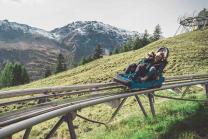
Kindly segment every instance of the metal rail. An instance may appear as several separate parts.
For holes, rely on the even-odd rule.
[[[39,88],[28,89],[20,90],[1,91],[0,92],[0,99],[16,97],[23,96],[32,95],[43,94],[52,93],[63,92],[67,91],[67,92],[71,91],[89,89],[104,87],[107,87],[119,85],[119,84],[114,82],[111,82],[107,83],[98,83],[94,84],[80,85],[76,85],[60,87],[59,86],[55,87]],[[166,82],[180,81],[183,80],[190,80],[200,78],[208,78],[208,74],[201,74],[197,75],[186,75],[182,76],[168,77],[166,78]]]
[[[0,103],[0,106],[4,106],[13,104],[23,102],[34,100],[37,100],[46,98],[59,97],[63,96],[76,95],[86,93],[99,91],[112,89],[124,87],[121,85],[116,85],[118,86],[103,87],[97,88],[95,89],[75,91],[67,92],[62,93],[52,94],[40,96],[27,98],[19,100],[16,100],[5,102]]]
[[[10,120],[5,120],[11,117],[9,117],[7,115],[6,119],[2,119],[4,117],[0,117],[0,127],[8,125],[13,123],[16,122],[33,117],[33,116],[37,116],[37,115],[45,113],[49,111],[53,111],[52,110],[60,108],[69,104],[66,103],[67,104],[62,104],[57,106],[57,104],[54,105],[53,103],[49,103],[48,106],[42,109],[42,107],[40,110],[40,107],[36,107],[38,108],[31,111],[25,113],[24,111],[20,113],[23,114],[25,114],[21,116],[16,113],[13,113],[13,115],[18,115],[16,116]],[[95,91],[99,91],[103,90],[112,89],[119,87],[120,86],[111,86],[113,87],[108,87],[100,88],[92,90],[92,92]],[[89,92],[89,90],[83,90],[79,91],[70,92],[66,93],[68,92],[61,94],[63,93],[57,94],[57,95],[61,95],[65,94],[67,95],[68,93],[71,94],[82,93],[86,91],[87,92]],[[147,115],[142,105],[138,99],[139,98],[136,98],[145,116]],[[185,81],[187,82],[183,82],[183,83],[187,83],[192,81]],[[100,95],[103,95],[104,97],[104,94],[97,93]],[[95,96],[88,96],[93,98]],[[70,102],[69,105],[71,105],[72,102]],[[17,101],[13,101],[12,103],[16,102]],[[54,96],[52,95],[54,94],[50,95],[48,96]],[[168,85],[168,84],[167,84],[166,84],[163,86]],[[25,100],[24,101],[25,101],[29,100],[27,99]],[[23,101],[21,99],[20,101],[17,102]],[[8,103],[11,104],[11,103],[12,102]],[[198,79],[197,81],[199,81]],[[169,82],[169,86],[170,84]],[[171,84],[173,84],[172,82]],[[54,95],[56,96],[56,94]],[[37,98],[39,98],[38,96]],[[80,99],[82,99],[81,97]],[[78,102],[80,102],[79,100]],[[77,101],[76,102],[77,104]],[[4,122],[1,122],[2,121]]]
[[[7,125],[15,123],[32,117],[42,114],[55,110],[68,106],[78,103],[95,99],[100,98],[107,96],[112,95],[112,93],[107,93],[105,94],[95,94],[89,97],[86,97],[84,100],[83,98],[80,100],[76,100],[66,103],[58,105],[52,106],[54,105],[49,105],[45,108],[41,109],[35,109],[34,111],[30,111],[30,113],[26,112],[28,113],[18,116],[17,116],[11,119],[7,119],[7,116],[5,120],[5,116],[2,118],[0,118],[0,127],[7,126]]]
[[[174,84],[162,86],[163,87],[159,88],[144,90],[141,91],[136,89],[122,92],[107,96],[101,97],[99,97],[95,99],[85,101],[77,103],[64,107],[36,116],[19,122],[9,125],[0,129],[0,138],[2,138],[10,135],[20,131],[31,127],[32,126],[42,122],[58,116],[64,115],[70,112],[74,111],[78,109],[87,107],[98,104],[110,101],[117,99],[124,98],[141,94],[148,94],[156,91],[168,89],[178,87],[190,86],[200,84],[208,84],[208,80],[204,80],[200,81],[195,81],[184,83]]]
[[[35,94],[42,94],[46,93],[61,92],[68,91],[79,90],[90,89],[102,87],[106,87],[115,85],[119,85],[118,84],[114,82],[109,82],[111,83],[98,83],[94,84],[80,85],[67,86],[61,87],[53,87],[41,88],[29,89],[21,90],[5,91],[1,91],[0,93],[0,97],[1,99],[6,98],[10,98],[14,97],[30,95]]]

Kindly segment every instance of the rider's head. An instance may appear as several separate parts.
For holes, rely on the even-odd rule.
[[[163,60],[164,58],[164,53],[159,51],[159,53],[158,51],[155,55],[155,62],[158,62]]]

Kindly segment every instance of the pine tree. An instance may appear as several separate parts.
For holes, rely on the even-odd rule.
[[[86,57],[86,63],[88,63],[94,60],[92,56],[90,55]]]
[[[79,65],[83,65],[87,63],[88,62],[86,58],[84,56],[81,60]]]
[[[25,67],[22,65],[21,69],[22,67],[21,77],[22,75],[21,79],[22,77],[22,84],[29,83],[30,81],[29,76]]]
[[[57,58],[56,70],[55,73],[58,73],[66,70],[66,65],[65,61],[64,56],[60,53]]]
[[[113,54],[118,54],[119,52],[119,48],[115,48],[113,52]]]
[[[205,8],[199,12],[198,15],[200,17],[204,17],[208,16],[208,10]]]
[[[208,10],[205,8],[198,13],[198,17],[203,17],[201,18],[205,17],[204,18],[207,17],[208,17]],[[199,24],[198,27],[199,29],[203,29],[204,25],[202,25],[204,24]],[[208,26],[208,24],[205,25],[206,26]]]
[[[160,39],[162,34],[161,28],[159,24],[158,25],[157,24],[153,33],[153,41],[156,41]]]
[[[2,86],[11,86],[18,85],[22,84],[29,83],[29,76],[24,66],[19,63],[11,64],[13,63],[8,62],[5,66],[3,70],[1,72],[1,82]]]
[[[149,36],[151,35],[149,35],[147,30],[145,29],[144,33],[141,39],[143,47],[150,43],[150,41]]]
[[[104,53],[103,49],[102,49],[101,45],[98,44],[95,49],[93,56],[93,60],[94,59],[102,58]]]
[[[51,68],[46,68],[44,76],[45,78],[50,76],[51,74],[52,76],[52,73],[50,69]]]
[[[141,40],[139,36],[137,37],[136,38],[133,45],[133,50],[136,50],[143,47],[142,41]]]
[[[9,63],[6,63],[4,68],[1,72],[1,82],[2,86],[12,86],[14,79],[14,73],[13,75],[14,71],[14,65],[12,63],[8,62]]]
[[[14,77],[12,82],[13,84],[11,85],[19,85],[24,83],[23,78],[21,78],[25,75],[22,75],[22,67],[20,63],[15,63],[13,68],[13,72],[14,76],[13,74]]]

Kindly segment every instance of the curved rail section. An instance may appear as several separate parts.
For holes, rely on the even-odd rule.
[[[149,100],[151,111],[153,116],[156,116],[154,105],[154,97],[161,97],[171,99],[176,99],[178,98],[171,98],[154,94],[158,91],[163,90],[170,89],[177,93],[182,93],[182,97],[184,97],[190,86],[200,85],[204,86],[207,98],[208,96],[208,74],[203,74],[201,75],[190,75],[175,77],[169,77],[161,88],[157,88],[145,90],[137,90],[139,89],[131,90],[127,89],[123,86],[113,82],[107,83],[94,84],[84,85],[68,86],[64,87],[57,87],[37,89],[32,89],[16,91],[6,91],[0,92],[0,98],[4,100],[4,102],[0,102],[0,106],[6,107],[7,105],[20,104],[24,104],[29,101],[39,100],[37,101],[39,102],[32,107],[26,109],[7,112],[0,114],[0,138],[12,138],[12,135],[20,131],[25,130],[25,135],[24,133],[23,139],[27,139],[29,136],[33,126],[45,121],[56,117],[61,116],[60,120],[57,122],[45,138],[47,139],[53,136],[56,131],[63,122],[67,123],[71,139],[76,139],[75,131],[73,125],[73,120],[77,117],[87,120],[94,123],[106,125],[111,122],[122,107],[128,97],[135,97],[136,100],[144,115],[144,116],[148,116],[140,100],[139,95],[143,94],[147,95]],[[92,120],[82,116],[76,113],[77,110],[83,108],[102,103],[110,102],[111,101],[121,102],[116,105],[116,109],[113,113],[111,118],[106,122],[101,122]],[[52,102],[48,102],[49,98],[58,98],[59,101],[49,100]],[[17,99],[19,96],[27,98],[15,100],[12,99]],[[182,91],[181,87],[186,87],[186,89]],[[180,98],[177,100],[187,100],[183,98]],[[13,100],[5,101],[5,99],[7,100],[8,98]],[[208,100],[204,99],[203,102]],[[186,101],[192,101],[191,99]]]

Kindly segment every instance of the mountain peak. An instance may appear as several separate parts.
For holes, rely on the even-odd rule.
[[[66,37],[70,34],[74,32],[76,32],[80,34],[81,35],[88,35],[88,34],[93,32],[95,33],[99,33],[112,35],[116,35],[120,37],[121,38],[126,38],[125,40],[129,38],[139,34],[138,32],[134,31],[127,31],[127,30],[115,27],[108,24],[104,24],[103,22],[95,21],[76,21],[59,28],[57,28],[51,31],[53,33],[61,39],[65,38]]]
[[[49,32],[42,29],[37,28],[29,26],[25,24],[15,23],[17,22],[11,22],[6,19],[4,20],[0,20],[0,31],[3,32],[1,31],[6,32],[15,32],[21,34],[26,34],[31,36],[40,37],[44,37],[50,39],[55,39],[55,37]]]

